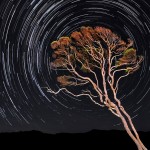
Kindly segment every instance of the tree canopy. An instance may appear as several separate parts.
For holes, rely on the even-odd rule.
[[[53,58],[53,62],[51,63],[51,67],[56,69],[61,70],[62,68],[68,70],[71,74],[68,75],[70,76],[63,76],[63,75],[58,77],[58,82],[63,86],[76,85],[74,80],[72,80],[74,75],[71,70],[71,66],[75,69],[80,70],[86,73],[91,73],[89,72],[94,71],[95,67],[101,69],[105,62],[105,71],[108,72],[108,64],[112,67],[111,72],[112,74],[116,69],[121,69],[125,71],[125,73],[132,73],[137,70],[140,66],[141,61],[142,63],[143,57],[141,56],[137,56],[135,47],[134,49],[133,46],[133,41],[130,39],[126,42],[122,40],[119,36],[111,31],[111,30],[104,27],[99,27],[99,26],[94,28],[90,27],[81,27],[79,31],[75,31],[69,36],[71,37],[62,37],[56,41],[51,42],[51,47],[54,51],[52,56]],[[111,57],[108,56],[111,55]]]

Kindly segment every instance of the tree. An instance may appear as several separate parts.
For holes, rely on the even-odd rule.
[[[117,34],[113,33],[110,29],[103,27],[98,26],[96,27],[80,27],[79,31],[75,31],[68,37],[62,37],[58,40],[51,43],[51,48],[53,49],[51,65],[51,69],[59,71],[57,78],[57,82],[60,84],[60,88],[57,92],[51,89],[47,90],[52,93],[57,94],[62,91],[63,91],[76,97],[83,96],[87,96],[96,104],[102,107],[106,107],[116,116],[120,118],[123,124],[125,129],[128,134],[138,147],[138,150],[145,150],[147,149],[143,144],[140,139],[138,134],[134,126],[130,116],[126,111],[117,97],[117,93],[119,88],[119,83],[123,78],[128,76],[138,70],[142,61],[143,61],[143,56],[137,56],[136,50],[133,46],[133,42],[130,38],[126,41],[122,40]],[[71,91],[69,87],[73,87],[71,86],[78,87],[78,94],[75,93],[75,91]],[[87,85],[91,85],[92,89],[89,90]],[[113,94],[113,98],[109,96]]]

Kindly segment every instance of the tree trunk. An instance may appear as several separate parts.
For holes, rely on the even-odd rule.
[[[119,115],[125,129],[128,134],[134,142],[136,145],[138,149],[139,150],[147,150],[147,149],[143,144],[140,139],[138,134],[134,126],[130,117],[126,112],[124,109],[120,109],[119,111],[119,109],[116,105],[115,109],[118,115]],[[128,118],[129,124],[128,126],[128,124],[125,118],[122,114],[122,113]],[[133,130],[135,135],[133,135],[133,133],[131,131],[129,125],[130,125],[132,129]]]
[[[120,109],[125,116],[127,117],[129,124],[133,131],[137,139],[141,146],[142,146],[143,150],[147,150],[147,149],[144,145],[140,139],[140,138],[135,128],[130,116],[129,115],[124,109],[122,106]]]

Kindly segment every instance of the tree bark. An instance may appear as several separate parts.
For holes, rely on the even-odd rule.
[[[145,150],[147,149],[143,149],[141,145],[134,135],[132,133],[128,125],[126,120],[125,119],[125,118],[121,113],[118,107],[116,105],[115,109],[118,114],[119,115],[122,122],[126,131],[131,138],[134,142],[136,145],[138,149],[139,150]]]

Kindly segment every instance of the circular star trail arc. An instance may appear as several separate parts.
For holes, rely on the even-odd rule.
[[[62,93],[57,96],[48,93],[45,87],[50,88],[58,89],[59,87],[56,82],[55,75],[50,68],[50,64],[52,51],[50,48],[50,43],[62,36],[67,36],[72,32],[83,26],[104,26],[109,28],[116,32],[123,38],[130,38],[134,41],[138,54],[144,55],[144,61],[140,70],[123,81],[119,87],[118,97],[121,98],[122,102],[130,113],[133,118],[137,117],[143,110],[143,114],[149,105],[148,99],[150,87],[150,60],[149,62],[150,52],[149,50],[150,46],[150,17],[148,16],[148,12],[150,6],[146,1],[142,0],[139,2],[132,0],[123,1],[121,0],[101,0],[97,1],[89,0],[30,0],[26,1],[20,0],[3,0],[0,5],[0,31],[1,35],[0,40],[1,85],[0,84],[1,91],[0,114],[3,124],[8,124],[12,126],[16,121],[19,123],[24,122],[29,125],[35,117],[45,123],[45,121],[42,117],[40,106],[45,108],[48,104],[48,109],[59,115],[68,109],[72,110],[94,113],[95,116],[106,117],[107,113],[90,102],[90,100],[86,100],[83,98],[77,99],[69,95]],[[89,113],[86,117],[88,118]]]

